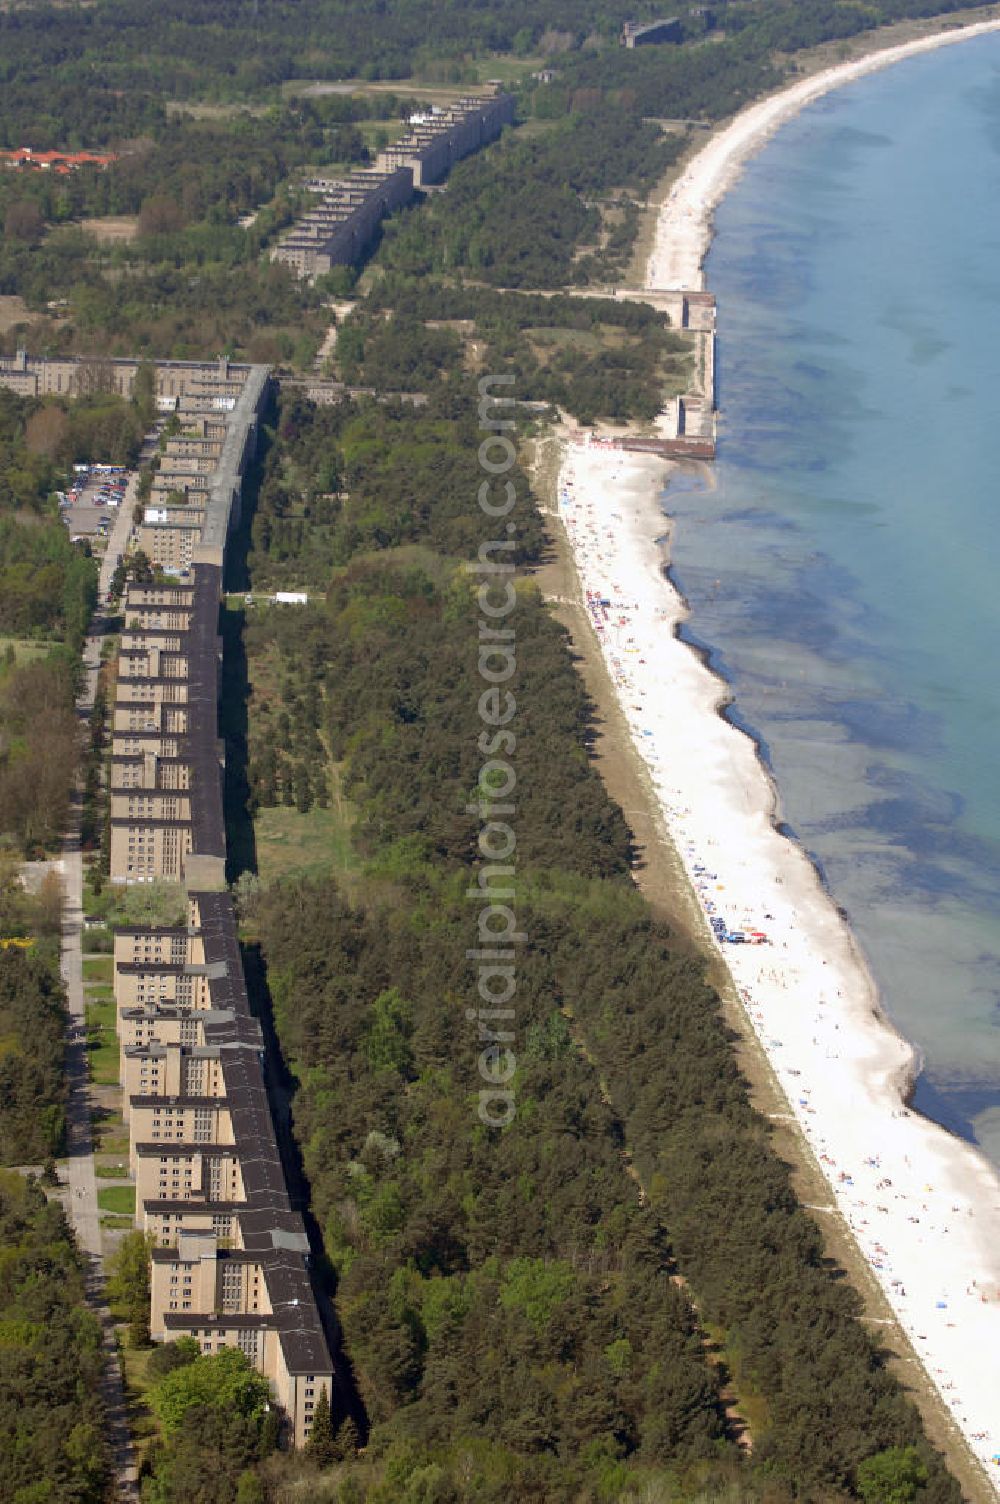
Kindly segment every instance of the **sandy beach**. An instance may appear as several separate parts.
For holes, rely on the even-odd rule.
[[[705,916],[707,939],[719,945],[751,1024],[783,1086],[788,1103],[830,1187],[829,1213],[839,1210],[951,1415],[1000,1494],[1000,1345],[1000,1180],[980,1153],[905,1107],[903,1094],[915,1068],[914,1052],[880,1015],[876,988],[845,924],[801,849],[777,832],[777,796],[751,740],[720,716],[727,688],[677,636],[685,606],[663,571],[665,519],[658,500],[671,466],[590,437],[567,443],[558,480],[558,511],[567,532],[589,617],[630,731],[655,786],[662,816]],[[650,288],[700,288],[713,208],[747,159],[784,120],[822,93],[901,58],[1000,27],[1000,20],[914,42],[823,72],[747,109],[691,162],[661,212],[646,282]]]
[[[659,213],[653,249],[647,267],[646,284],[649,289],[700,290],[704,287],[703,263],[712,235],[712,212],[747,161],[781,125],[795,116],[803,107],[827,93],[899,61],[940,47],[964,41],[1000,29],[1000,18],[909,41],[818,72],[748,107],[709,140],[680,176]]]

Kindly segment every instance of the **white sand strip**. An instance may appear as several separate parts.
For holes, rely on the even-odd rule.
[[[915,1069],[914,1053],[879,1014],[875,987],[849,932],[802,851],[775,831],[776,795],[750,739],[721,719],[725,687],[674,634],[685,615],[680,598],[662,572],[664,517],[657,498],[671,467],[658,460],[584,442],[568,445],[559,478],[559,514],[566,527],[595,630],[638,749],[650,770],[665,821],[708,918],[749,939],[720,945],[749,1017],[857,1242],[950,1412],[1000,1491],[1000,1354],[1000,1180],[978,1152],[903,1106],[902,1092]],[[906,57],[1000,29],[999,19],[909,42],[820,73],[744,110],[693,159],[661,211],[646,280],[650,289],[700,289],[713,209],[747,160],[783,122],[821,94]]]
[[[712,234],[712,213],[749,158],[758,151],[778,127],[793,117],[802,107],[830,91],[908,57],[1000,30],[999,18],[935,34],[871,53],[865,57],[823,70],[746,108],[700,150],[675,184],[658,217],[654,246],[647,268],[646,286],[652,289],[700,290],[704,285],[702,265]]]
[[[872,981],[848,931],[802,850],[774,830],[775,795],[751,740],[718,715],[725,687],[674,634],[686,611],[662,570],[663,554],[655,540],[666,526],[656,498],[669,468],[664,462],[593,443],[567,445],[559,482],[559,515],[567,530],[593,625],[636,744],[651,773],[665,821],[707,917],[745,935],[766,934],[766,943],[723,943],[722,950],[748,1014],[840,1207],[863,1253],[957,1423],[986,1465],[1000,1450],[1000,1183],[979,1153],[903,1106],[900,1089],[913,1067],[913,1050],[880,1018]]]

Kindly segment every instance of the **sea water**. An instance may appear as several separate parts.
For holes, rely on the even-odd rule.
[[[869,960],[886,1011],[923,1060],[914,1103],[1000,1161],[1000,35],[919,56],[827,96],[780,130],[719,207],[706,274],[719,303],[720,452],[709,487],[675,481],[663,502],[675,518],[672,576],[693,609],[687,630],[733,687],[732,720],[756,736],[779,789],[781,818],[815,860]]]

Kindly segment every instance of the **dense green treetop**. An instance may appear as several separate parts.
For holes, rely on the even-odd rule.
[[[0,1162],[7,1164],[37,1164],[63,1151],[66,1088],[63,1074],[66,1018],[65,996],[53,958],[11,945],[0,950]]]
[[[0,1170],[0,1498],[20,1504],[102,1504],[107,1479],[106,1424],[99,1386],[103,1363],[99,1320],[85,1309],[83,1269],[63,1212],[35,1183],[14,1172]]]
[[[236,1348],[225,1348],[214,1355],[201,1355],[167,1373],[151,1391],[150,1403],[168,1436],[182,1429],[191,1408],[197,1406],[212,1406],[225,1412],[251,1418],[263,1416],[269,1402],[270,1392],[267,1380],[257,1373],[245,1355]]]

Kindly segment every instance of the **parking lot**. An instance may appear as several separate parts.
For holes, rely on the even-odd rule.
[[[60,494],[60,508],[73,540],[84,539],[92,542],[107,538],[126,495],[129,473],[124,467],[76,465],[73,480],[66,492]]]

